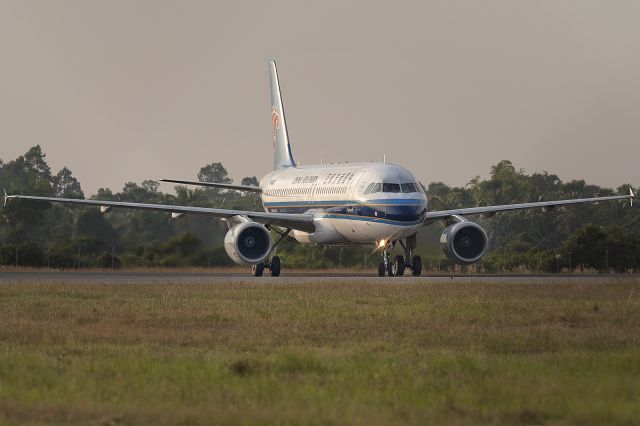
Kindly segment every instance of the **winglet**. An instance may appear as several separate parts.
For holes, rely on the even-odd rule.
[[[8,196],[5,188],[3,188],[4,200],[3,208],[4,207],[6,207]]]
[[[635,197],[635,195],[631,187],[629,188],[630,204],[632,207],[633,205],[633,201]]]

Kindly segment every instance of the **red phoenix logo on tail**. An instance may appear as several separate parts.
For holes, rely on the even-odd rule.
[[[277,131],[279,128],[280,124],[278,111],[275,105],[272,108],[272,140],[274,148],[275,148],[275,143],[276,139]]]

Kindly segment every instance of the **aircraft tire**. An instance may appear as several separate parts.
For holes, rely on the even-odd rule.
[[[271,261],[271,276],[273,277],[277,277],[280,275],[281,269],[281,264],[280,257],[278,256],[274,256]]]
[[[385,275],[385,266],[384,262],[380,262],[378,266],[378,276],[380,277],[384,277]]]
[[[260,277],[263,275],[264,269],[264,263],[261,262],[252,266],[252,276]]]
[[[405,260],[403,256],[401,255],[397,255],[394,260],[393,265],[393,270],[394,276],[401,277],[404,275],[405,264]]]
[[[414,255],[412,261],[412,275],[417,277],[421,275],[422,269],[422,264],[421,257],[417,255]]]

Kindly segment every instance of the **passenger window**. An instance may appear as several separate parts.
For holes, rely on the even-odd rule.
[[[401,187],[402,193],[410,193],[417,192],[415,186],[412,182],[408,182],[410,183],[405,183],[401,184]]]
[[[400,191],[400,185],[395,183],[383,183],[383,192],[394,193],[399,193]]]

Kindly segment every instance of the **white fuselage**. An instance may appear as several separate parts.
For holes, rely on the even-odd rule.
[[[309,213],[313,215],[316,231],[312,233],[293,231],[295,240],[305,244],[336,245],[373,244],[382,240],[396,240],[410,237],[422,226],[427,207],[427,197],[418,181],[408,170],[396,165],[378,162],[352,163],[289,167],[276,170],[265,176],[260,183],[264,209],[269,212],[286,213]]]

